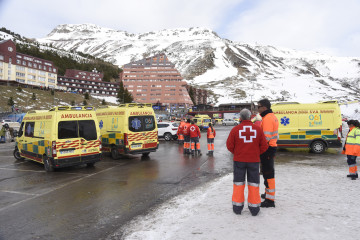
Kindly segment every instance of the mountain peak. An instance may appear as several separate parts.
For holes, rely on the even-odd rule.
[[[165,53],[187,81],[193,85],[209,90],[214,98],[209,100],[215,103],[238,102],[249,101],[253,99],[268,98],[274,101],[283,100],[287,101],[314,102],[325,99],[330,100],[335,99],[347,101],[356,99],[359,86],[360,59],[354,58],[350,59],[331,57],[312,52],[303,52],[270,46],[263,46],[234,42],[230,40],[223,39],[210,29],[201,27],[166,29],[137,34],[130,34],[126,32],[100,27],[94,24],[64,24],[56,27],[47,38],[37,40],[42,43],[50,43],[58,49],[73,50],[85,53],[115,63],[119,66],[161,53]]]

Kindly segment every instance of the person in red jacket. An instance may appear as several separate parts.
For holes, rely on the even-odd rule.
[[[184,136],[184,149],[183,153],[186,154],[190,154],[190,124],[191,126],[190,121],[190,119],[187,119],[187,122],[183,125],[182,130],[182,132]]]
[[[185,123],[185,119],[181,119],[178,129],[177,133],[178,139],[178,143],[179,145],[184,143],[183,126],[184,128]]]
[[[212,125],[212,123],[209,123],[209,126],[207,130],[207,139],[208,151],[207,155],[212,156],[214,151],[214,139],[216,135],[216,132]]]
[[[259,213],[260,209],[261,201],[259,189],[260,177],[259,173],[260,161],[260,154],[264,153],[267,150],[268,146],[265,136],[262,130],[259,126],[253,124],[250,119],[252,113],[247,109],[240,110],[240,117],[241,123],[232,129],[228,137],[226,144],[229,151],[233,154],[234,166],[233,194],[232,196],[233,210],[235,214],[241,214],[244,206],[244,201],[245,177],[247,174],[248,188],[248,207],[252,215],[255,216]]]
[[[195,123],[194,121],[191,121],[190,130],[191,149],[191,154],[194,156],[196,152],[198,155],[202,155],[201,152],[200,148],[200,144],[199,140],[201,137],[200,129],[199,128]],[[196,151],[195,149],[196,146]]]

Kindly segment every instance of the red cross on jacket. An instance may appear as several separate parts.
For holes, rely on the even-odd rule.
[[[201,137],[200,131],[198,126],[194,124],[191,124],[189,129],[190,131],[190,136],[191,138],[196,137],[202,138]]]
[[[261,128],[253,123],[249,120],[242,120],[241,123],[232,129],[228,137],[226,144],[229,151],[234,154],[233,159],[234,161],[245,162],[260,162],[260,154],[264,153],[267,150],[268,146],[265,136]]]

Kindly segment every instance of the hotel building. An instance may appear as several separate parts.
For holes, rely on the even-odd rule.
[[[116,96],[119,89],[119,82],[103,82],[103,74],[96,71],[96,68],[91,72],[84,71],[71,69],[67,69],[65,75],[58,77],[58,86],[71,92],[83,93],[87,92],[91,94],[99,95]]]
[[[16,52],[16,46],[14,42],[10,40],[4,40],[0,42],[0,81],[8,84],[12,84],[17,83],[35,86],[40,88],[43,87],[56,88],[57,84],[57,69],[54,65],[53,62],[24,54]]]
[[[123,71],[120,75],[120,79],[123,83],[124,87],[132,94],[135,102],[144,103],[161,104],[162,106],[166,106],[172,109],[182,109],[191,107],[193,104],[186,88],[187,83],[183,79],[175,67],[175,65],[169,61],[165,54],[158,54],[158,55],[123,65]]]

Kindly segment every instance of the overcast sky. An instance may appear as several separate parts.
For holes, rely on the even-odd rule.
[[[336,56],[345,56],[360,57],[360,24],[359,20],[360,6],[360,0],[221,0],[100,0],[0,0],[0,26],[29,38],[39,38],[44,37],[60,24],[70,24],[93,23],[100,26],[135,33],[141,33],[169,28],[196,27],[207,27],[218,33],[221,37],[236,41],[286,47],[301,50],[317,51]]]

